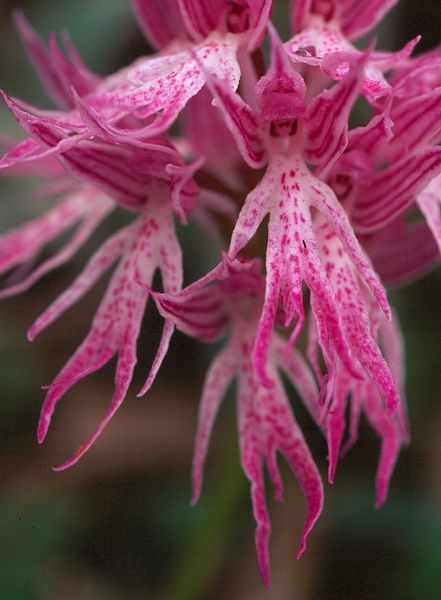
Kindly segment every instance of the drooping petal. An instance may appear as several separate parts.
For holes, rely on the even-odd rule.
[[[296,348],[292,347],[287,350],[287,346],[285,341],[275,334],[272,341],[272,350],[275,354],[278,365],[286,375],[299,394],[305,406],[314,420],[318,423],[321,412],[319,402],[319,392],[316,381],[315,381],[310,368],[301,354]]]
[[[75,382],[104,365],[117,353],[118,357],[115,379],[115,392],[106,414],[91,437],[78,450],[73,457],[57,468],[64,469],[74,464],[92,445],[123,401],[130,383],[136,362],[136,345],[147,299],[148,293],[137,281],[144,280],[150,285],[156,268],[165,269],[168,273],[165,277],[165,285],[172,286],[170,291],[176,292],[182,277],[179,255],[169,262],[168,248],[173,228],[173,223],[170,208],[162,198],[145,210],[136,222],[121,232],[117,241],[120,247],[112,249],[114,253],[109,259],[108,255],[101,256],[108,265],[118,252],[125,251],[95,316],[89,334],[49,387],[42,411],[38,431],[38,438],[40,442],[44,439],[55,407],[59,399]],[[75,298],[90,284],[90,276],[95,277],[102,268],[96,264],[94,273],[90,263],[87,274],[89,281],[82,283],[82,290],[76,292],[74,283],[72,294]],[[144,260],[150,254],[150,260]]]
[[[373,269],[367,257],[361,248],[347,217],[346,213],[333,194],[331,189],[320,181],[316,181],[311,185],[310,190],[312,194],[311,199],[311,204],[317,208],[329,223],[341,241],[345,250],[351,259],[357,271],[371,291],[373,295],[384,312],[386,316],[390,317],[390,309],[385,290],[378,276]]]
[[[381,400],[375,390],[368,385],[364,401],[364,411],[370,423],[382,440],[381,447],[380,458],[377,470],[376,483],[377,494],[375,506],[377,509],[383,504],[387,497],[390,479],[397,460],[401,444],[401,437],[397,423],[384,411]]]
[[[322,509],[323,501],[323,490],[320,476],[302,434],[293,416],[280,381],[274,369],[271,374],[274,380],[274,386],[269,390],[261,386],[244,356],[244,364],[242,372],[239,376],[239,428],[242,466],[251,483],[251,494],[256,525],[256,543],[259,566],[264,583],[269,587],[270,581],[268,547],[270,524],[266,504],[263,477],[263,467],[266,462],[271,473],[276,474],[275,483],[280,485],[278,472],[275,473],[274,452],[279,451],[285,457],[300,485],[307,501],[308,511],[297,556],[298,559],[306,548],[306,540]]]
[[[110,199],[86,189],[82,192],[69,197],[43,216],[17,229],[0,239],[0,272],[4,272],[12,267],[23,263],[36,255],[43,246],[79,221],[80,223],[72,237],[61,250],[43,262],[23,280],[0,291],[0,298],[8,297],[25,291],[45,274],[67,262],[73,255],[89,238],[92,233],[114,206]]]
[[[84,128],[83,133],[70,135],[71,124],[61,119],[53,122],[49,119],[35,117],[23,111],[8,99],[16,117],[20,119],[20,124],[44,147],[48,148],[47,153],[53,153],[68,172],[100,188],[128,210],[140,210],[156,190],[157,178],[169,182],[170,178],[165,168],[176,159],[182,165],[182,159],[168,144],[146,143],[141,146],[135,146],[112,139],[113,133],[108,131],[104,124],[89,111],[90,124],[94,123],[98,134],[92,137],[90,132]],[[83,103],[84,115],[87,106]]]
[[[28,331],[28,338],[31,342],[42,330],[46,328],[85,295],[87,292],[96,282],[116,261],[127,250],[127,246],[133,234],[133,226],[128,226],[110,237],[89,260],[81,273],[77,277],[68,289],[65,290],[38,318]]]
[[[302,280],[311,291],[311,302],[317,318],[322,339],[333,338],[336,349],[349,371],[356,376],[357,370],[341,328],[339,311],[325,270],[322,265],[310,212],[311,187],[320,182],[310,174],[301,159],[278,157],[272,160],[260,184],[248,195],[235,227],[230,245],[229,256],[234,258],[254,234],[266,214],[270,213],[266,259],[267,272],[265,298],[257,332],[254,353],[254,366],[263,382],[269,383],[265,370],[268,347],[279,299],[283,301],[284,307],[290,307],[287,314],[297,313],[300,327],[303,323]],[[355,257],[358,248],[359,262],[363,264],[359,248],[356,244],[352,249]],[[298,333],[299,328],[295,328],[293,332]]]
[[[375,329],[370,315],[371,311],[370,301],[366,298],[357,277],[357,270],[345,252],[342,243],[326,223],[319,228],[320,242],[323,262],[335,292],[335,296],[340,312],[342,324],[346,337],[350,343],[353,354],[357,357],[366,374],[377,386],[388,409],[391,414],[395,411],[400,401],[398,387],[374,337]],[[338,378],[336,385],[340,384]]]
[[[204,467],[210,439],[215,419],[221,402],[237,370],[238,366],[235,346],[229,343],[219,354],[214,360],[209,369],[206,376],[201,397],[198,418],[198,426],[195,440],[192,467],[192,481],[193,485],[192,496],[192,504],[196,504],[199,498],[202,486]]]

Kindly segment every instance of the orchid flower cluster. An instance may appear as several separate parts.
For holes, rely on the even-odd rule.
[[[15,15],[15,26],[56,109],[42,110],[2,93],[5,102],[26,136],[22,142],[1,138],[6,151],[0,163],[3,173],[44,177],[38,194],[56,200],[49,211],[0,237],[0,272],[17,271],[0,292],[2,298],[23,292],[43,276],[68,262],[112,212],[123,209],[131,218],[92,255],[82,272],[33,324],[28,333],[30,341],[78,301],[109,268],[116,267],[85,339],[48,387],[38,427],[38,442],[44,441],[57,402],[77,382],[117,356],[114,393],[107,411],[91,437],[57,471],[73,466],[90,448],[125,399],[136,365],[139,330],[149,296],[164,320],[157,351],[140,396],[151,388],[176,329],[199,341],[226,340],[208,371],[202,391],[193,462],[193,503],[199,498],[209,440],[221,400],[232,381],[236,380],[238,427],[242,467],[251,485],[258,563],[264,583],[270,585],[269,553],[270,522],[265,497],[265,467],[280,501],[283,489],[276,453],[284,456],[303,491],[308,509],[298,556],[306,549],[306,539],[323,509],[322,479],[295,417],[280,373],[291,382],[328,443],[328,481],[333,481],[339,456],[355,442],[362,413],[382,441],[376,481],[378,507],[384,502],[398,453],[409,437],[403,393],[403,351],[399,327],[389,305],[384,285],[402,283],[424,273],[438,261],[441,248],[441,48],[412,57],[418,37],[396,52],[379,52],[372,41],[362,50],[353,41],[369,33],[398,0],[294,0],[288,9],[293,37],[284,43],[269,19],[273,0],[131,0],[139,24],[156,52],[103,79],[88,69],[65,34],[62,47],[54,34],[45,44],[20,12]],[[185,225],[190,218],[203,230],[226,243],[217,265],[202,278],[184,287],[182,254],[174,220]],[[68,230],[73,234],[51,257],[36,262],[41,249]],[[369,107],[369,117],[357,127],[348,126],[360,97]],[[257,230],[266,232],[266,250],[257,242]],[[162,290],[152,288],[156,270],[162,277]],[[268,56],[261,49],[268,39]]]

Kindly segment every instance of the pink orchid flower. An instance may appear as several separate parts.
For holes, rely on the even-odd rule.
[[[285,44],[285,48],[292,61],[315,67],[320,67],[329,77],[338,80],[345,76],[351,67],[359,58],[361,53],[351,42],[370,31],[398,1],[396,0],[369,0],[361,2],[354,0],[300,0],[292,3],[291,13],[293,30],[299,32]],[[409,42],[399,52],[372,52],[363,69],[362,92],[370,102],[375,103],[377,97],[391,94],[391,86],[383,75],[408,59],[419,39],[419,36]]]
[[[233,231],[229,253],[230,257],[235,257],[252,237],[265,216],[269,213],[265,298],[253,352],[256,371],[268,384],[265,368],[268,345],[279,302],[283,305],[286,326],[291,324],[296,314],[296,324],[290,337],[293,344],[304,322],[302,280],[311,290],[311,305],[319,325],[323,354],[328,355],[328,339],[334,340],[335,350],[351,373],[357,377],[358,367],[342,323],[342,316],[329,277],[330,273],[323,263],[317,241],[316,225],[311,217],[313,208],[321,213],[331,228],[330,233],[341,240],[340,255],[335,257],[336,263],[349,260],[385,312],[390,313],[383,288],[361,249],[349,224],[346,214],[331,190],[314,173],[325,173],[345,148],[347,132],[347,117],[359,85],[360,70],[356,70],[331,89],[323,92],[307,107],[304,103],[306,88],[304,82],[289,62],[277,37],[273,31],[271,65],[267,75],[258,82],[256,91],[261,113],[256,113],[237,96],[233,96],[226,87],[213,79],[211,83],[217,101],[226,114],[227,120],[243,154],[251,166],[259,166],[268,160],[266,173],[256,189],[248,195]],[[391,412],[399,401],[391,380],[388,395],[388,405]],[[305,161],[317,165],[313,175]],[[346,315],[349,320],[353,317],[350,312]]]
[[[318,391],[309,367],[297,350],[286,351],[286,341],[274,333],[270,342],[268,373],[273,385],[269,388],[263,385],[253,366],[252,349],[263,298],[264,281],[260,273],[260,261],[239,261],[224,257],[223,262],[203,278],[177,294],[154,294],[155,301],[162,316],[187,335],[210,342],[228,331],[228,340],[208,370],[201,398],[193,461],[193,503],[197,502],[201,490],[204,466],[213,425],[222,399],[232,380],[237,377],[238,424],[242,467],[251,484],[251,494],[254,516],[257,524],[255,537],[259,567],[264,582],[268,587],[271,583],[268,550],[270,524],[265,497],[263,469],[266,464],[275,489],[275,500],[282,501],[283,486],[276,459],[277,451],[283,455],[296,476],[306,498],[308,510],[297,558],[304,552],[308,535],[321,512],[323,503],[323,491],[321,479],[308,447],[294,417],[278,372],[279,367],[295,386],[308,409],[313,412],[318,404]]]
[[[278,501],[282,498],[282,482],[277,463],[277,452],[283,455],[297,478],[306,499],[307,513],[298,556],[305,550],[307,537],[323,509],[323,482],[289,403],[281,378],[281,371],[293,384],[328,445],[328,480],[333,483],[338,459],[356,440],[362,413],[382,441],[376,479],[376,506],[383,504],[400,449],[410,438],[404,396],[403,347],[383,284],[401,284],[425,272],[439,260],[441,245],[441,112],[440,47],[411,59],[417,37],[395,53],[357,50],[352,42],[371,30],[395,4],[397,0],[296,0],[290,10],[294,37],[283,45],[270,20],[272,0],[131,0],[141,27],[157,53],[140,59],[108,77],[98,77],[87,68],[65,34],[63,51],[54,34],[46,46],[19,12],[14,18],[26,49],[56,108],[42,111],[2,92],[7,106],[27,137],[20,143],[0,136],[2,174],[42,176],[35,197],[54,197],[56,203],[42,215],[0,236],[0,273],[6,277],[0,298],[23,292],[49,272],[68,262],[113,210],[127,211],[131,219],[99,246],[75,281],[34,322],[27,335],[31,340],[68,310],[112,267],[116,267],[85,339],[47,389],[38,428],[38,441],[45,439],[57,403],[75,383],[117,357],[114,392],[107,411],[91,436],[58,470],[72,466],[88,451],[126,398],[137,359],[137,344],[147,301],[151,295],[164,321],[161,340],[139,396],[151,389],[175,330],[206,343],[227,338],[207,373],[202,393],[193,462],[193,503],[199,498],[210,437],[219,406],[231,380],[236,380],[241,463],[251,485],[258,564],[264,583],[270,586],[269,539],[271,526],[265,496],[264,470],[266,466]],[[190,217],[217,240],[228,225],[228,243],[219,265],[183,290],[183,259],[174,220],[185,225]],[[360,95],[370,100],[372,113],[368,121],[350,130],[349,123]],[[73,234],[55,253],[38,263],[39,251],[72,228]],[[264,274],[256,233],[268,216]],[[262,41],[268,30],[271,49],[268,69],[263,65]],[[302,329],[306,329],[306,359],[296,345]],[[151,289],[156,270],[162,275],[162,291]],[[417,207],[425,219],[407,219]]]

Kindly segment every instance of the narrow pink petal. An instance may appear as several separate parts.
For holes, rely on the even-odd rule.
[[[317,424],[321,413],[319,402],[319,395],[317,385],[310,368],[301,354],[296,348],[291,348],[288,353],[285,351],[287,343],[275,334],[272,345],[276,354],[278,364],[289,379],[291,383],[296,389],[305,406]]]
[[[335,474],[338,460],[341,450],[341,445],[346,424],[345,415],[349,392],[350,391],[348,386],[349,378],[348,374],[341,368],[337,368],[336,380],[334,390],[332,405],[326,417],[326,433],[328,448],[328,480],[330,484],[334,483]]]
[[[86,211],[89,199],[86,195],[76,194],[63,201],[43,215],[1,236],[0,241],[0,272],[4,272],[16,265],[26,261],[38,252],[44,245],[58,236],[81,219]]]
[[[109,361],[115,355],[115,349],[111,345],[105,346],[102,341],[99,345],[94,338],[94,331],[92,331],[68,362],[51,385],[50,385],[41,410],[37,431],[37,438],[40,444],[44,441],[58,400],[63,396],[73,384],[86,375],[99,369]]]
[[[401,438],[403,444],[409,443],[410,437],[410,428],[408,420],[405,398],[405,352],[403,336],[401,332],[397,315],[394,313],[392,321],[387,321],[381,318],[379,326],[379,332],[382,346],[390,368],[400,392],[401,400],[396,413],[395,418],[400,429]]]
[[[62,471],[74,465],[88,451],[117,411],[123,402],[125,397],[133,375],[133,371],[136,364],[136,342],[143,311],[143,306],[142,310],[138,312],[138,319],[133,318],[132,326],[125,335],[123,343],[119,350],[117,367],[116,368],[115,391],[108,409],[105,415],[94,432],[85,443],[80,446],[72,457],[53,469],[56,471]]]
[[[34,323],[28,332],[28,339],[32,341],[41,331],[47,327],[65,311],[80,299],[95,283],[102,274],[119,258],[126,248],[132,231],[134,226],[130,226],[111,236],[91,258],[82,272],[75,280],[70,287],[55,300]]]
[[[368,286],[379,305],[387,316],[390,317],[390,308],[384,288],[379,278],[373,269],[367,257],[361,248],[347,217],[346,213],[334,195],[331,189],[321,182],[317,181],[311,188],[312,195],[311,202],[322,214],[337,234],[358,272]]]
[[[182,259],[182,253],[181,248],[175,234],[174,224],[170,214],[163,218],[162,227],[155,240],[157,256],[157,265],[161,272],[163,286],[167,294],[176,294],[181,290],[183,278]],[[153,363],[146,381],[138,395],[142,395],[146,393],[153,383],[168,350],[171,338],[173,334],[175,325],[172,321],[167,320],[164,324],[161,339]]]
[[[247,382],[244,376],[239,379],[239,404],[238,408],[239,422],[239,436],[242,467],[251,484],[251,496],[254,518],[256,523],[255,538],[258,565],[263,582],[267,587],[271,587],[271,581],[269,555],[269,540],[271,528],[269,516],[266,504],[264,480],[263,475],[264,460],[266,452],[264,433],[262,429],[261,417],[258,412],[258,389],[252,379]]]
[[[377,495],[375,506],[377,509],[383,504],[387,497],[390,480],[395,465],[397,460],[401,444],[400,435],[396,424],[384,410],[380,400],[372,389],[366,393],[365,408],[365,412],[369,421],[381,438],[382,442],[379,464],[378,465],[376,481]]]
[[[150,286],[156,266],[163,260],[161,256],[161,245],[168,237],[171,220],[171,210],[160,196],[139,218],[135,223],[110,239],[105,252],[99,251],[86,268],[86,275],[81,276],[66,293],[66,298],[61,297],[61,311],[85,291],[103,270],[103,264],[97,264],[97,256],[105,263],[104,268],[123,251],[125,252],[114,274],[93,320],[91,330],[83,342],[50,386],[42,409],[38,431],[38,438],[40,442],[45,438],[55,406],[59,400],[76,381],[100,368],[117,353],[118,357],[115,382],[115,394],[107,414],[93,435],[71,460],[61,466],[61,469],[75,463],[93,443],[122,402],[131,380],[136,360],[136,345],[149,292],[139,285],[138,280],[143,280]],[[150,253],[150,261],[145,259]],[[46,321],[52,316],[49,314]]]
[[[304,493],[308,508],[307,515],[301,537],[300,547],[296,558],[300,558],[306,547],[306,540],[321,512],[323,505],[323,488],[320,475],[299,427],[295,421],[289,406],[280,381],[276,381],[276,393],[273,399],[274,405],[265,405],[265,427],[270,428],[275,436],[275,445],[284,456],[296,477]]]
[[[350,404],[349,434],[348,437],[341,450],[341,456],[344,456],[355,444],[358,438],[359,431],[359,427],[363,403],[362,399],[359,394],[352,394]]]
[[[88,197],[87,200],[92,203],[85,214],[81,223],[68,243],[59,251],[51,257],[43,262],[33,271],[21,281],[0,291],[0,299],[21,293],[26,290],[42,277],[67,262],[75,253],[89,238],[98,225],[102,222],[104,218],[114,207],[113,203],[106,197]],[[42,238],[42,242],[48,241],[48,238]],[[67,228],[69,223],[64,223]]]
[[[165,321],[164,323],[160,341],[147,378],[140,391],[138,392],[137,396],[140,397],[146,394],[151,387],[154,381],[168,351],[171,339],[174,332],[174,324],[170,321]]]
[[[196,504],[200,495],[202,484],[204,467],[210,438],[216,416],[221,402],[237,370],[237,363],[236,350],[234,345],[228,344],[219,354],[214,360],[207,373],[205,380],[200,403],[198,418],[198,426],[195,441],[192,468],[192,479],[193,483],[192,504]]]
[[[245,200],[236,223],[233,231],[228,254],[231,258],[235,258],[255,234],[257,229],[269,210],[269,204],[272,198],[274,181],[268,181],[268,178],[264,178],[255,189],[250,192]]]

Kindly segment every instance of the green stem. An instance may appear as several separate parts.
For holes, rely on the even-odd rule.
[[[230,444],[224,460],[218,470],[216,481],[208,492],[208,498],[204,499],[203,506],[196,508],[200,514],[195,527],[186,543],[181,557],[172,576],[170,585],[163,596],[164,600],[199,600],[210,585],[217,571],[221,567],[226,548],[232,536],[235,522],[234,516],[244,492],[246,481],[240,468],[236,442]]]

